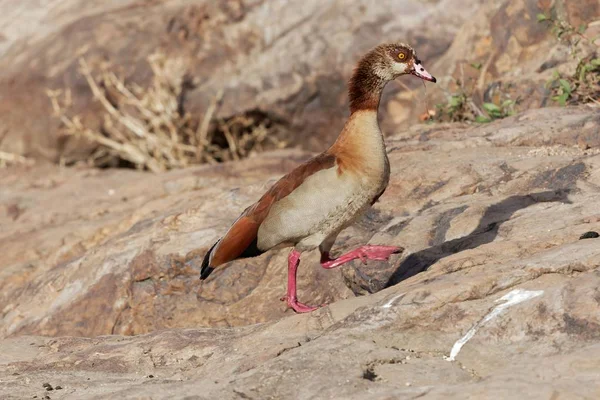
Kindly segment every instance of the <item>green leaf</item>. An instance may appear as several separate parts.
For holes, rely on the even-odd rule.
[[[480,123],[488,123],[492,121],[490,118],[483,116],[478,116],[475,118],[475,122]]]
[[[564,93],[558,96],[555,96],[552,98],[553,100],[558,102],[561,106],[565,106],[566,104],[567,98],[568,100],[569,95],[568,93]]]
[[[596,67],[600,66],[600,60],[599,58],[595,58],[590,61],[590,64]]]
[[[449,106],[453,108],[457,108],[461,106],[463,104],[464,100],[462,95],[454,95],[450,98],[449,105]]]
[[[502,108],[506,108],[511,106],[514,105],[515,102],[513,100],[509,99],[506,99],[501,105]]]
[[[564,106],[565,106],[567,101],[569,97],[569,95],[565,93],[559,97],[559,103]]]
[[[567,94],[567,98],[572,91],[572,89],[569,82],[567,80],[563,79],[559,79],[559,84],[565,94]]]
[[[554,70],[553,73],[553,79],[557,80],[558,79],[560,78],[560,72],[559,74],[558,70]]]
[[[483,107],[488,113],[492,113],[501,114],[501,110],[496,104],[492,103],[483,103]]]
[[[581,35],[582,34],[587,30],[587,26],[585,24],[581,24],[578,29],[578,31]]]
[[[542,13],[538,13],[537,16],[537,20],[538,22],[542,22],[548,20],[549,18],[549,17]]]
[[[476,69],[479,70],[482,68],[482,63],[478,62],[479,63],[472,63],[469,65]]]

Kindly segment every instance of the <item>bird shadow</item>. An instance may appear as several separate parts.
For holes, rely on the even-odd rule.
[[[404,259],[394,271],[386,283],[385,288],[395,285],[421,272],[425,271],[432,265],[441,259],[468,249],[472,249],[491,242],[497,237],[500,226],[511,218],[514,213],[538,203],[547,202],[559,202],[570,204],[568,197],[569,189],[556,190],[513,196],[507,198],[487,208],[478,225],[471,233],[466,236],[441,243],[409,255]],[[444,237],[450,221],[441,221],[445,226],[437,227],[433,237]],[[443,232],[440,236],[440,227]],[[451,213],[452,217],[456,215]]]

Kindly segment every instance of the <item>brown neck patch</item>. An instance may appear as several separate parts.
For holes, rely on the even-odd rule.
[[[373,110],[377,111],[382,91],[387,81],[377,75],[374,71],[379,63],[378,57],[380,56],[377,52],[373,51],[366,55],[359,62],[349,83],[349,91],[350,109],[351,113],[361,110]]]

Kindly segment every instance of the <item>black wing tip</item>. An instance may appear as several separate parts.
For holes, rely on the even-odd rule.
[[[200,271],[200,280],[205,280],[216,269],[210,266],[210,260],[212,253],[219,242],[218,240],[208,251],[204,257]],[[265,252],[257,248],[257,239],[255,238],[245,250],[236,258],[242,258],[255,257],[264,253]]]
[[[207,266],[207,267],[202,268],[200,276],[200,280],[202,280],[202,281],[208,278],[208,277],[214,270],[214,268],[210,267]]]
[[[218,240],[216,243],[211,246],[211,247],[207,252],[203,260],[200,271],[200,280],[205,280],[214,270],[214,268],[209,266],[210,261],[210,257],[215,247],[218,243]]]

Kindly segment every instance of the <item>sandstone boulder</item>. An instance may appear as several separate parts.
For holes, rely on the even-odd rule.
[[[430,85],[425,97],[428,105],[445,104],[450,96],[464,93],[482,109],[482,103],[489,102],[500,104],[506,100],[513,100],[518,111],[558,105],[553,100],[548,85],[556,72],[569,76],[574,75],[580,61],[587,56],[598,57],[597,49],[600,44],[600,4],[594,0],[571,1],[567,0],[540,1],[536,0],[501,0],[486,2],[462,25],[449,49],[429,68],[440,77],[438,85]],[[399,92],[387,102],[390,128],[405,121],[413,121],[424,112],[425,106],[414,107],[415,101],[424,97],[416,90]],[[554,27],[558,25],[563,26],[567,33],[560,36]],[[552,20],[538,21],[538,14],[548,15]],[[583,38],[576,33],[584,29]]]
[[[322,1],[315,0],[292,3],[255,0],[249,1],[203,1],[173,0],[152,2],[112,1],[99,4],[78,0],[62,0],[54,6],[47,2],[40,6],[39,1],[1,2],[0,9],[6,10],[0,20],[6,24],[6,43],[0,50],[0,123],[7,132],[0,149],[55,161],[59,156],[84,152],[85,144],[61,137],[59,120],[53,116],[46,90],[70,90],[72,102],[71,114],[78,115],[92,128],[102,123],[102,114],[79,70],[78,58],[83,57],[92,65],[108,65],[129,82],[147,85],[152,74],[146,57],[158,51],[181,60],[187,70],[185,87],[179,97],[181,109],[200,119],[220,89],[226,91],[216,117],[226,117],[256,110],[266,113],[267,117],[286,124],[294,134],[292,144],[313,150],[320,149],[334,139],[347,116],[346,82],[358,57],[371,47],[383,41],[404,40],[418,48],[421,57],[431,63],[449,47],[455,33],[482,1],[476,0],[412,2],[387,0],[374,7],[370,1],[331,0],[325,7]],[[395,84],[389,91],[398,91],[401,87]],[[22,25],[30,26],[22,31],[17,29]]]
[[[57,169],[10,169],[0,172],[2,213],[1,332],[5,339],[0,344],[0,392],[3,398],[44,397],[43,383],[63,387],[51,395],[72,398],[263,398],[380,398],[425,396],[432,398],[596,397],[600,390],[596,377],[600,358],[600,238],[579,239],[587,232],[600,232],[600,216],[596,202],[600,185],[600,151],[566,144],[566,138],[598,132],[600,120],[597,108],[585,107],[540,109],[482,126],[419,125],[393,135],[386,141],[393,171],[388,191],[363,220],[343,233],[335,249],[340,251],[365,242],[403,245],[407,250],[389,263],[350,264],[339,270],[325,271],[317,265],[318,254],[307,254],[300,267],[300,295],[305,301],[333,303],[309,315],[289,315],[277,299],[285,289],[285,249],[235,263],[202,284],[197,281],[200,256],[245,206],[257,198],[266,185],[307,156],[303,153],[287,150],[236,163],[152,175],[140,172]]]
[[[61,151],[82,151],[86,145],[60,139],[44,90],[71,87],[76,110],[92,125],[102,118],[76,66],[81,54],[92,63],[109,62],[131,82],[143,85],[151,76],[145,58],[157,49],[184,62],[190,77],[180,104],[199,117],[218,90],[226,89],[219,117],[255,111],[285,123],[304,147],[264,153],[241,161],[154,174],[122,169],[65,168],[38,164],[0,168],[0,398],[264,399],[517,398],[600,398],[600,208],[600,113],[597,105],[537,109],[550,104],[544,83],[555,68],[569,72],[575,61],[536,19],[537,10],[556,10],[571,24],[587,23],[590,30],[598,29],[598,7],[594,1],[476,1],[382,2],[378,8],[365,1],[304,2],[288,6],[269,1],[112,1],[99,4],[80,0],[0,2],[2,34],[0,47],[0,140],[3,150],[55,159]],[[382,119],[392,171],[389,189],[363,218],[339,235],[334,254],[365,243],[397,245],[407,249],[387,262],[350,263],[335,271],[320,268],[316,251],[303,255],[299,271],[299,296],[303,302],[330,304],[310,314],[294,315],[278,298],[285,293],[287,250],[271,251],[256,258],[236,261],[199,282],[199,268],[204,253],[240,213],[281,176],[330,142],[346,116],[345,84],[354,60],[367,48],[393,35],[413,44],[441,82],[427,93],[431,102],[453,88],[443,85],[467,71],[481,87],[473,93],[475,102],[488,101],[508,87],[522,100],[519,114],[487,124],[433,123],[410,125],[427,105],[413,90],[418,82],[406,79],[389,87],[383,97]],[[471,63],[481,63],[481,69],[468,70]]]

